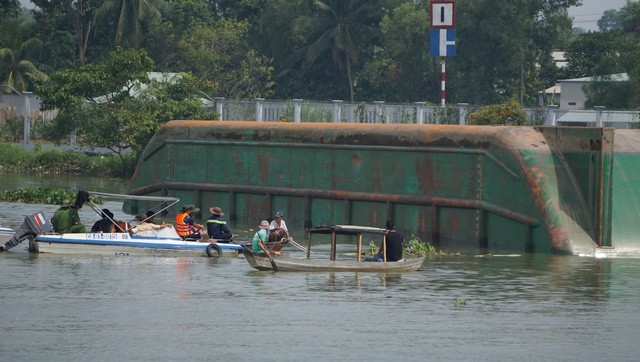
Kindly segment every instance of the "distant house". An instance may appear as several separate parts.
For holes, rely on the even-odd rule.
[[[559,109],[572,110],[580,110],[585,109],[585,103],[587,99],[583,89],[585,85],[603,77],[583,77],[585,78],[566,79],[560,80],[553,86],[539,93],[538,101],[540,105],[557,104]],[[612,81],[629,81],[628,73],[619,73],[606,76]]]

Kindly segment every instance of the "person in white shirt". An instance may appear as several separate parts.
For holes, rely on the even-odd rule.
[[[146,212],[135,217],[139,224],[129,230],[135,234],[144,231],[151,230],[164,229],[162,228],[172,227],[172,225],[163,223],[164,224],[157,224],[148,222]]]
[[[289,235],[286,223],[283,219],[283,215],[279,210],[275,215],[275,219],[270,222],[269,229],[269,241],[278,241],[289,238]]]

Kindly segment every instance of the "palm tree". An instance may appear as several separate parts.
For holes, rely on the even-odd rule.
[[[139,47],[142,37],[141,28],[144,23],[161,16],[160,10],[164,4],[159,0],[106,0],[96,12],[96,20],[103,23],[111,23],[115,24],[115,45],[122,45],[124,42],[131,47]]]
[[[333,62],[340,69],[345,69],[348,81],[351,101],[354,99],[352,74],[351,69],[353,64],[357,62],[359,48],[354,40],[354,36],[365,31],[370,31],[374,29],[363,22],[368,18],[366,11],[367,5],[371,4],[370,0],[313,0],[312,4],[319,12],[313,16],[306,16],[295,19],[293,31],[305,34],[311,34],[309,43],[303,50],[307,61],[312,62],[330,50]]]
[[[31,60],[33,55],[42,48],[42,42],[36,38],[32,38],[22,43],[16,38],[8,47],[0,48],[0,75],[1,79],[0,88],[1,92],[9,93],[14,89],[23,92],[29,88],[30,82],[37,81],[46,81],[47,75],[38,69]]]

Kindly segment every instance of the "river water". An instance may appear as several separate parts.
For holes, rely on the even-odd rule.
[[[421,271],[401,274],[260,272],[252,270],[243,258],[85,257],[29,254],[23,244],[0,256],[0,361],[226,360],[261,361],[360,361],[443,361],[462,360],[485,361],[636,361],[640,352],[640,262],[636,259],[601,259],[545,255],[454,255],[429,259]],[[24,215],[36,209],[55,210],[55,206],[0,203],[0,225],[17,228]]]

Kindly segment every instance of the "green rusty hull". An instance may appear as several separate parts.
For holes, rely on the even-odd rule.
[[[552,252],[582,255],[615,254],[617,238],[629,235],[624,226],[611,220],[621,217],[638,219],[638,207],[614,207],[617,202],[627,205],[628,199],[614,191],[613,181],[626,167],[635,168],[632,174],[625,173],[625,192],[637,195],[638,152],[629,145],[627,158],[619,159],[614,142],[614,130],[598,128],[552,128],[422,125],[337,124],[329,123],[270,123],[231,121],[172,121],[163,126],[151,140],[139,162],[132,183],[132,194],[176,196],[205,210],[214,205],[222,207],[228,220],[238,225],[256,225],[277,210],[284,211],[288,225],[300,238],[302,228],[322,224],[348,224],[382,226],[390,218],[407,237],[415,235],[444,249],[477,252]],[[623,243],[627,252],[635,252],[639,244],[632,237]],[[145,205],[126,205],[130,213],[144,210]],[[628,131],[625,143],[634,143],[634,131]]]

